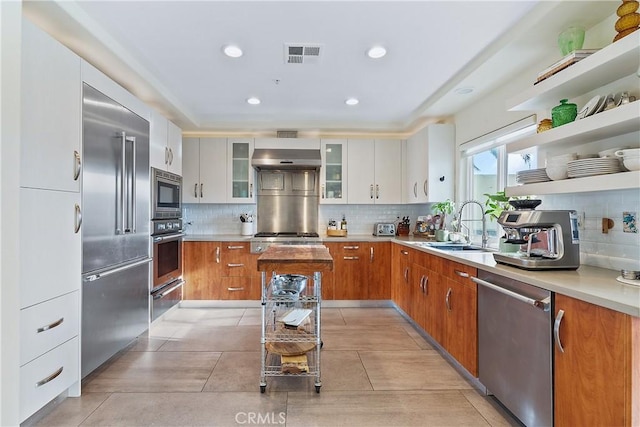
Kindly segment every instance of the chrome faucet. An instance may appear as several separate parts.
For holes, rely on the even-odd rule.
[[[463,202],[457,214],[459,227],[459,231],[462,231],[462,216],[463,210],[465,206],[472,203],[476,204],[480,207],[482,215],[481,222],[482,220],[482,248],[486,248],[488,241],[488,236],[486,228],[486,220],[485,211],[483,205],[479,202],[475,200],[469,200],[464,202]],[[466,240],[470,241],[470,237],[468,235]]]

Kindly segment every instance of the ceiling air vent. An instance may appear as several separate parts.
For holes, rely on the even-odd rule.
[[[298,132],[293,130],[281,130],[277,131],[277,138],[297,138]]]
[[[287,64],[318,64],[321,56],[322,46],[318,44],[287,43],[286,43],[284,44],[284,62]]]

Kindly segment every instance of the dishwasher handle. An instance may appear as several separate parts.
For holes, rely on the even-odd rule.
[[[546,312],[550,310],[551,300],[550,296],[541,300],[536,300],[504,288],[500,286],[494,284],[475,277],[471,277],[472,281],[478,284],[486,287],[495,291],[506,295],[525,303],[533,306],[537,308],[541,309]]]

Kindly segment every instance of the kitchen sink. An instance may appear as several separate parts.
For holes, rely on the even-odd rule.
[[[487,248],[483,248],[479,246],[461,243],[443,242],[409,242],[414,246],[437,249],[447,251],[466,251],[489,252],[496,252],[495,250]]]

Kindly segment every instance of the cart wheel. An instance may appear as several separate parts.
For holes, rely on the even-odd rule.
[[[266,385],[260,385],[260,391],[261,393],[265,393],[266,389]]]
[[[320,385],[316,385],[315,387],[316,393],[320,393],[320,389],[321,387]]]

